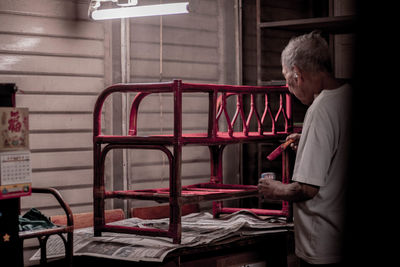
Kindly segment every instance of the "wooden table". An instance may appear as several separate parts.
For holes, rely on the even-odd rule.
[[[98,264],[100,266],[138,266],[153,267],[157,266],[166,267],[172,267],[179,266],[184,267],[188,266],[193,267],[199,266],[200,267],[247,266],[253,263],[265,263],[256,266],[273,266],[275,267],[288,266],[288,256],[291,252],[293,244],[293,233],[292,229],[283,229],[279,230],[272,230],[266,233],[250,236],[244,236],[229,238],[225,240],[207,245],[177,249],[169,254],[162,263],[140,262],[124,261],[120,260],[87,256],[74,256],[73,262],[73,266],[94,266]],[[61,260],[50,262],[50,266],[60,266]]]

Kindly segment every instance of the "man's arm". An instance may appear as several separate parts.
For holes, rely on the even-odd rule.
[[[288,184],[283,184],[282,182],[269,179],[260,179],[258,186],[258,189],[261,194],[263,194],[266,199],[282,200],[298,202],[308,200],[314,197],[319,191],[319,187],[303,183],[295,182]]]

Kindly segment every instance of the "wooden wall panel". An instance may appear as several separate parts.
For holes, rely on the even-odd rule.
[[[138,121],[138,130],[151,131],[155,131],[161,128],[165,130],[172,131],[173,129],[173,113],[165,113],[161,115],[158,113],[146,113],[141,116]],[[194,113],[196,114],[183,114],[182,122],[182,126],[184,129],[184,131],[193,130],[199,130],[206,131],[208,125],[207,114],[200,114]],[[147,123],[152,121],[152,124]]]
[[[216,49],[211,47],[201,46],[179,46],[171,44],[165,44],[163,48],[165,52],[163,55],[163,59],[166,61],[193,62],[202,63],[211,63],[218,64],[218,54]],[[135,48],[132,52],[131,56],[136,59],[159,60],[159,44],[151,43],[144,44],[138,43]],[[186,57],[182,57],[183,54]]]
[[[242,46],[243,60],[243,84],[248,85],[257,85],[257,54],[256,19],[256,1],[243,1],[242,12],[242,18],[243,42]]]
[[[179,78],[186,81],[197,80],[203,80],[207,82],[218,81],[219,76],[218,69],[218,65],[214,63],[213,64],[203,63],[190,62],[168,61],[163,61],[163,80],[171,80],[175,78]],[[131,61],[131,68],[133,77],[137,80],[142,77],[158,77],[155,79],[159,79],[159,62],[152,60],[135,59]]]
[[[354,73],[356,38],[356,34],[337,34],[334,38],[334,47],[335,51],[334,55],[335,77],[343,79],[351,79],[354,77]],[[356,5],[356,1],[335,0],[333,14],[336,16],[340,16],[355,15],[357,12]]]
[[[59,189],[74,211],[91,211],[92,193],[92,113],[97,94],[105,87],[105,74],[106,36],[104,23],[94,22],[87,19],[88,1],[46,0],[31,1],[27,0],[5,0],[0,2],[0,82],[13,82],[17,84],[19,91],[16,98],[17,106],[30,108],[30,143],[32,154],[32,180],[34,186],[54,187]],[[22,211],[34,206],[38,207],[48,215],[63,213],[49,202],[42,200],[42,196],[34,196],[30,198],[22,198]]]
[[[32,113],[29,117],[29,127],[31,132],[58,131],[84,131],[91,132],[92,126],[93,118],[91,114],[55,114],[38,114]]]
[[[92,157],[92,124],[91,119],[94,102],[97,95],[107,84],[111,61],[105,62],[110,55],[110,33],[105,23],[94,22],[87,19],[88,0],[39,0],[35,1],[23,0],[2,0],[0,4],[0,82],[16,82],[20,90],[17,96],[17,106],[29,107],[31,131],[30,138],[32,154],[33,178],[33,186],[53,186],[59,189],[71,205],[73,212],[91,211]],[[197,1],[196,11],[186,15],[164,16],[162,20],[162,40],[160,40],[160,17],[130,19],[130,44],[131,82],[156,82],[160,80],[160,45],[162,49],[162,81],[178,78],[188,82],[223,83],[222,71],[223,67],[221,44],[221,13],[219,1],[209,0]],[[166,132],[172,130],[172,95],[160,94],[148,98],[149,102],[143,106],[143,117],[139,117],[139,125],[149,133]],[[206,181],[209,179],[209,150],[205,147],[184,148],[183,184]],[[184,97],[184,131],[193,131],[204,130],[207,124],[208,94],[189,94]],[[164,170],[166,157],[143,154],[138,158],[132,154],[131,166],[133,177],[139,170],[143,179],[152,173],[145,168]],[[58,209],[35,196],[33,200],[23,199],[23,211],[35,204],[50,215],[60,213]],[[159,177],[155,176],[148,186],[158,185]]]
[[[58,94],[54,95],[50,94],[31,94],[25,93],[23,94],[17,94],[16,100],[19,106],[27,107],[33,112],[64,112],[68,113],[85,112],[92,112],[97,96],[95,95],[66,95]],[[68,119],[67,117],[64,119]]]
[[[75,169],[77,170],[69,169],[67,173],[67,167],[65,170],[61,170],[57,171],[47,170],[33,173],[33,177],[37,186],[42,187],[55,187],[59,189],[61,193],[65,190],[69,188],[75,189],[78,191],[83,188],[91,188],[92,182],[92,178],[93,172],[91,168],[83,169]],[[75,202],[75,206],[79,206],[77,204],[79,202]],[[45,207],[45,204],[40,206]],[[79,197],[76,199],[79,200]],[[59,212],[59,214],[63,212]],[[26,199],[23,200],[26,201]]]
[[[104,39],[104,33],[102,24],[96,22],[67,19],[48,17],[37,17],[36,15],[32,16],[31,13],[13,13],[15,12],[5,13],[9,11],[3,11],[0,17],[0,31],[8,33],[32,35],[35,36],[47,36],[71,38],[91,39],[100,40]],[[36,5],[31,1],[25,1],[26,3],[30,2],[30,5]],[[80,7],[85,9],[85,6]],[[48,0],[46,1],[50,2],[52,1]]]
[[[93,135],[92,132],[87,133],[73,132],[69,132],[65,131],[60,133],[30,133],[30,147],[33,152],[37,151],[48,150],[67,150],[76,149],[78,150],[83,148],[88,149],[92,149],[92,139]]]
[[[29,14],[37,16],[46,17],[52,17],[70,19],[87,19],[87,8],[88,0],[55,0],[51,1],[47,0],[37,0],[33,1],[27,0],[2,0],[0,3],[0,10],[5,11],[16,13]]]
[[[110,84],[112,64],[117,65],[110,45],[119,42],[111,42],[110,24],[87,20],[88,0],[1,0],[0,5],[0,82],[15,82],[20,90],[17,96],[17,106],[29,107],[31,128],[30,141],[32,153],[33,186],[52,186],[59,189],[74,212],[92,211],[92,124],[91,119],[94,102],[98,93]],[[161,25],[159,17],[136,19],[130,19],[130,82],[156,82],[160,80],[160,45],[162,49],[162,82],[177,78],[188,82],[223,83],[222,36],[220,1],[203,0],[197,2],[196,11],[186,15],[164,16]],[[140,175],[140,187],[149,188],[169,183],[167,177],[162,181],[165,169],[165,156],[142,152],[139,156],[131,155],[130,170],[132,182]],[[150,102],[143,106],[143,115],[138,122],[150,133],[168,132],[172,127],[172,95],[160,94],[148,98]],[[208,147],[185,147],[183,151],[183,185],[208,181],[210,171]],[[184,99],[184,131],[196,131],[207,125],[208,94],[188,94]],[[34,205],[48,215],[63,213],[50,199],[42,196],[21,199],[23,212]],[[105,107],[107,120],[102,125],[108,124],[110,117]],[[160,40],[160,25],[162,30],[162,40]]]
[[[139,110],[142,112],[160,112],[161,110],[165,112],[173,112],[173,98],[172,94],[154,94],[145,97],[142,101]],[[182,103],[182,108],[184,113],[190,112],[194,113],[195,112],[199,113],[203,112],[207,112],[204,106],[208,105],[208,94],[202,94],[184,93]]]
[[[38,36],[32,36],[9,34],[0,34],[0,50],[4,52],[24,54],[34,54],[47,55],[64,56],[87,57],[95,57],[102,58],[104,54],[104,48],[102,40],[73,39],[56,37]]]
[[[161,184],[165,183],[167,188],[169,185],[168,173],[169,171],[168,164],[163,165],[155,165],[149,169],[147,166],[139,166],[132,169],[131,173],[135,175],[129,179],[130,188],[141,189],[161,188],[166,186]],[[182,169],[182,184],[188,179],[194,180],[198,179],[199,181],[193,183],[198,183],[203,182],[206,180],[209,182],[210,177],[209,164],[208,162],[201,162],[197,161],[192,163],[187,163],[183,162]]]
[[[82,168],[86,168],[92,165],[93,158],[92,160],[93,155],[91,150],[87,151],[84,150],[80,151],[66,151],[62,153],[56,152],[39,152],[35,153],[35,157],[32,158],[31,164],[33,169],[40,170],[65,170],[71,168],[72,165],[77,169]]]
[[[7,82],[11,80],[18,84],[19,92],[22,94],[29,93],[52,94],[86,94],[97,95],[100,89],[104,87],[104,81],[103,77],[85,77],[71,76],[37,75],[15,74],[0,74],[0,82]]]
[[[87,204],[92,202],[92,187],[82,188],[77,189],[72,187],[67,189],[62,190],[62,194],[65,201],[69,203],[72,206],[77,205],[81,205],[82,203]],[[40,210],[45,210],[50,207],[53,208],[57,206],[57,201],[51,196],[44,194],[36,194],[29,197],[25,197],[27,202],[28,200],[31,206],[36,207]]]
[[[16,99],[17,106],[30,108],[30,142],[33,186],[56,187],[70,205],[73,212],[85,212],[92,211],[92,185],[93,181],[92,158],[92,112],[96,96],[107,85],[107,63],[109,42],[106,23],[93,22],[87,19],[88,0],[1,0],[0,5],[0,83],[16,83],[19,89]],[[32,207],[38,208],[48,216],[63,213],[54,198],[39,194],[21,199],[22,213]],[[26,241],[25,246],[30,248],[24,252],[25,266],[34,264],[28,260],[36,248]]]
[[[0,65],[0,71],[4,73],[9,73],[13,74],[17,73],[26,74],[59,75],[76,76],[101,77],[104,75],[104,68],[102,59],[94,58],[61,57],[30,55],[15,55],[5,54],[1,56]]]
[[[220,36],[221,32],[220,19],[223,13],[219,8],[218,1],[196,1],[196,7],[194,12],[183,15],[164,16],[161,22],[159,17],[140,18],[130,20],[130,52],[131,82],[168,81],[175,79],[181,79],[185,82],[210,83],[223,83],[222,77],[221,42]],[[129,187],[140,188],[146,188],[168,186],[168,165],[164,156],[159,152],[146,152],[140,151],[139,156],[134,152],[130,152],[129,157],[131,163],[129,171]],[[173,96],[169,94],[158,94],[144,98],[141,109],[142,115],[138,119],[139,133],[144,134],[171,134],[173,130]],[[209,150],[205,147],[184,148],[182,171],[182,180],[183,184],[204,182],[210,179]],[[185,94],[183,100],[183,132],[203,132],[207,130],[208,106],[208,94]],[[142,205],[142,202],[132,201],[133,206]]]
[[[193,34],[193,30],[182,28],[163,28],[163,38],[164,44],[177,44],[190,46],[191,45],[196,46],[213,47],[218,46],[217,32],[213,31],[197,31],[195,35]],[[135,25],[136,26],[130,28],[131,36],[131,41],[138,42],[154,42],[159,43],[160,38],[159,25]]]

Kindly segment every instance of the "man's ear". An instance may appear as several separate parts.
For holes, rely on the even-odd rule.
[[[295,79],[296,77],[297,82],[302,82],[304,80],[303,73],[295,64],[293,67],[294,75]]]

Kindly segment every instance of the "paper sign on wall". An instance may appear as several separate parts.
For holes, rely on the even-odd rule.
[[[19,150],[29,150],[29,113],[27,108],[16,108],[0,107],[0,151]]]

